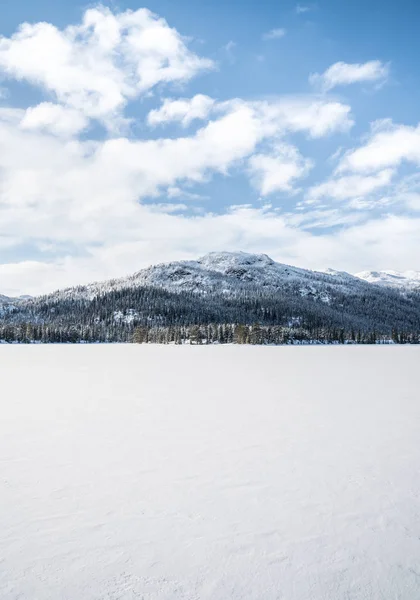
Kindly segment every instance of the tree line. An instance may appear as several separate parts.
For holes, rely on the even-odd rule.
[[[0,316],[0,341],[12,343],[78,343],[109,342],[200,343],[280,344],[307,342],[332,343],[372,343],[390,341],[398,343],[418,343],[420,328],[420,294],[401,294],[393,290],[365,285],[346,294],[325,285],[326,302],[310,295],[302,296],[299,286],[289,285],[275,291],[251,285],[239,285],[234,292],[227,295],[219,288],[208,293],[204,290],[173,292],[159,288],[143,286],[106,290],[91,296],[81,293],[79,288],[33,299],[8,308]]]
[[[420,333],[393,330],[390,336],[376,331],[346,330],[342,328],[328,327],[320,327],[310,331],[299,326],[289,327],[254,324],[211,323],[204,325],[194,324],[190,325],[154,326],[139,325],[132,327],[126,324],[113,330],[99,324],[92,328],[79,325],[65,326],[54,326],[42,324],[22,323],[18,325],[8,325],[0,324],[0,342],[7,343],[114,343],[120,342],[143,344],[240,344],[263,345],[304,344],[314,343],[325,344],[383,344],[387,343],[408,344],[420,344]]]
[[[139,326],[134,329],[133,342],[141,344],[147,343],[168,344],[227,344],[276,345],[306,343],[335,344],[383,344],[387,343],[410,344],[420,344],[420,333],[410,333],[393,331],[391,336],[377,333],[376,331],[366,332],[352,330],[348,333],[344,329],[330,328],[319,328],[315,331],[310,332],[306,329],[299,327],[266,326],[258,324],[251,325],[237,324],[209,324],[204,326],[196,325],[180,327],[155,327]]]

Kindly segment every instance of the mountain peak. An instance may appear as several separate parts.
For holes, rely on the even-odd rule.
[[[259,267],[263,268],[276,263],[266,254],[255,254],[239,251],[241,252],[230,252],[224,251],[222,252],[211,252],[198,259],[197,263],[206,268],[222,272],[226,272],[229,268],[241,266],[246,267]]]

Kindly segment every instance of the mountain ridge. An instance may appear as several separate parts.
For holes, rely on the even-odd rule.
[[[329,268],[322,270],[312,270],[277,262],[266,254],[221,251],[208,253],[196,260],[182,260],[158,263],[137,271],[131,275],[62,288],[41,296],[77,294],[95,294],[140,285],[155,286],[170,290],[183,289],[195,290],[210,284],[209,273],[217,273],[227,276],[235,276],[240,281],[276,287],[287,281],[300,279],[307,281],[325,275],[344,285],[352,285],[359,281],[403,291],[413,291],[420,290],[420,271],[406,271],[400,272],[391,270],[373,271],[363,271],[354,274]],[[10,297],[0,295],[0,304],[11,304],[33,299],[29,296]]]
[[[199,327],[207,337],[210,326],[213,333],[205,339],[232,340],[237,327],[265,327],[268,334],[263,338],[274,340],[298,339],[329,341],[391,339],[420,339],[420,290],[375,284],[340,270],[313,271],[275,262],[265,254],[214,252],[197,259],[158,264],[139,271],[130,276],[61,290],[46,295],[4,304],[0,311],[0,340],[13,341],[132,341],[137,328],[158,331],[154,339],[176,340],[188,338],[190,328]],[[228,335],[214,332],[221,327],[227,327]],[[242,339],[251,339],[246,333],[242,332]]]

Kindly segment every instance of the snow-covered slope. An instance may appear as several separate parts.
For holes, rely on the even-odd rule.
[[[253,286],[271,291],[298,285],[302,296],[310,295],[326,302],[330,301],[326,287],[343,293],[366,292],[366,285],[373,284],[396,289],[412,290],[420,288],[420,272],[408,271],[399,273],[395,271],[367,271],[353,275],[346,272],[330,269],[315,271],[300,268],[276,262],[265,254],[254,254],[243,252],[212,252],[196,260],[186,260],[157,264],[141,270],[130,276],[60,290],[50,295],[59,298],[90,298],[116,290],[146,286],[161,288],[172,292],[182,291],[199,293],[203,295],[217,291],[231,296],[240,288]],[[0,306],[11,306],[30,297],[10,298],[0,295]]]
[[[159,264],[139,271],[131,276],[67,289],[55,293],[56,297],[89,298],[115,290],[132,287],[147,286],[162,288],[171,291],[183,291],[207,294],[216,291],[231,295],[244,286],[272,291],[298,285],[301,296],[311,295],[325,302],[330,301],[327,288],[331,287],[343,293],[366,288],[366,283],[348,273],[336,271],[318,272],[299,268],[275,262],[265,254],[253,254],[242,252],[212,252],[196,260],[186,260]]]
[[[11,310],[25,300],[32,298],[29,296],[24,296],[17,298],[6,296],[0,294],[0,316],[6,312]]]
[[[243,285],[253,285],[265,288],[279,288],[291,283],[301,284],[303,293],[316,293],[320,289],[316,284],[318,278],[314,272],[277,263],[265,254],[251,254],[243,252],[232,253],[228,252],[212,252],[195,261],[182,261],[154,266],[136,273],[130,280],[139,284],[156,286],[171,290],[210,291],[222,288],[225,293],[234,292],[237,287]]]
[[[364,271],[356,274],[355,276],[370,283],[387,287],[408,290],[413,290],[420,289],[420,271],[407,271],[401,272],[390,270],[384,271]]]
[[[276,262],[265,254],[253,254],[242,252],[212,252],[195,261],[184,261],[154,266],[134,274],[134,279],[150,284],[159,285],[166,287],[178,287],[194,289],[204,275],[206,280],[215,279],[215,274],[219,273],[230,279],[232,283],[236,282],[249,283],[276,288],[293,281],[305,285],[309,283],[313,284],[318,280],[324,282],[346,284],[349,277],[354,280],[349,274],[336,272],[332,275],[300,268]]]

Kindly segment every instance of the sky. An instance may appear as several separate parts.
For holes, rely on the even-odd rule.
[[[265,253],[278,261],[313,269],[333,268],[354,273],[366,270],[420,270],[420,80],[418,72],[420,4],[414,1],[297,2],[257,0],[152,0],[146,5],[127,0],[89,4],[59,0],[17,0],[0,6],[0,293],[10,295],[44,293],[71,285],[126,275],[157,262],[196,258],[211,251],[241,251]]]

